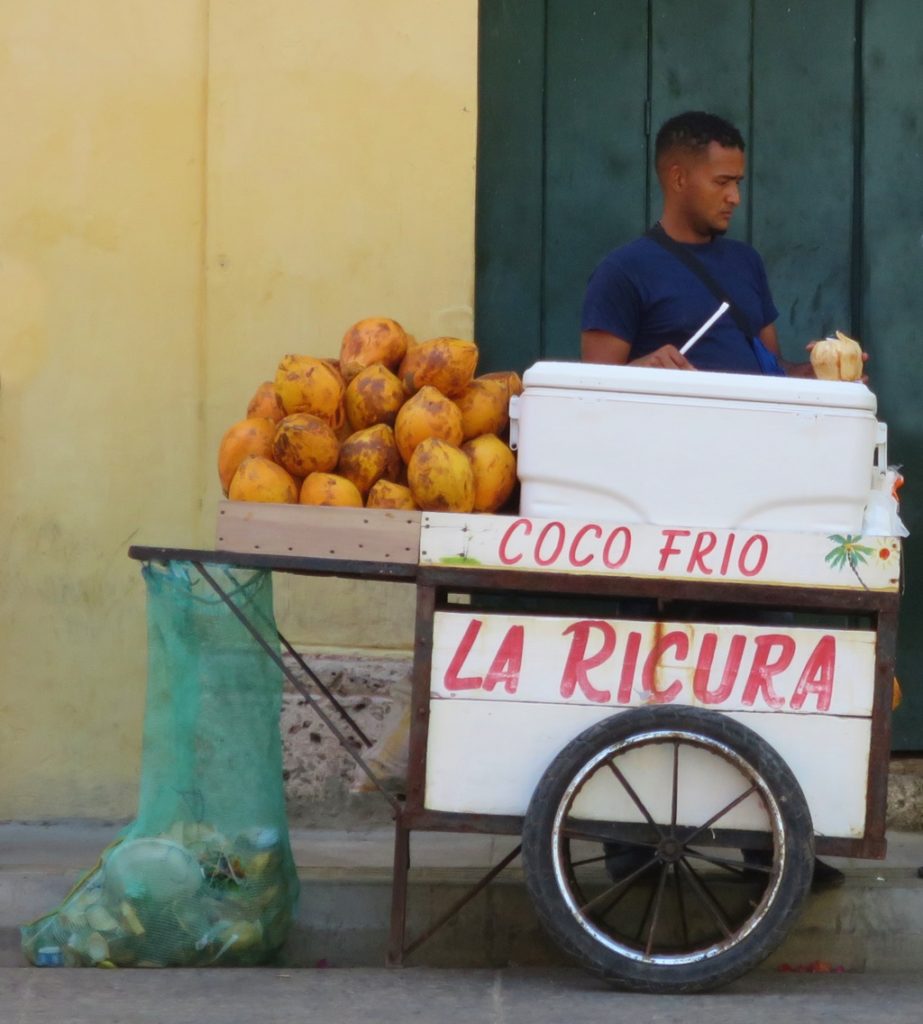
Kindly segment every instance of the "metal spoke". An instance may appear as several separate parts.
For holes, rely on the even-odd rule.
[[[684,899],[682,893],[682,885],[680,873],[680,866],[678,862],[674,862],[672,866],[680,920],[685,945],[688,949],[690,943],[688,925]]]
[[[556,907],[592,941],[633,962],[639,971],[692,963],[707,971],[709,960],[720,974],[725,954],[756,941],[755,937],[773,926],[773,908],[798,905],[777,884],[782,862],[780,844],[787,834],[776,805],[784,778],[763,774],[758,744],[751,750],[730,726],[725,743],[709,735],[694,716],[675,711],[652,725],[639,718],[644,731],[633,734],[627,724],[607,735],[601,732],[588,760],[584,752],[564,796],[559,796],[550,825],[564,856],[553,863],[556,887],[565,902]],[[691,759],[699,748],[727,770],[727,779],[694,795],[690,781]],[[555,922],[551,933],[572,938],[574,928]],[[750,863],[751,851],[765,850],[770,864]],[[659,766],[661,785],[646,767],[648,756]],[[608,798],[608,808],[601,814],[592,801]],[[640,749],[644,756],[635,761],[622,755]]]
[[[603,853],[603,855],[587,858],[577,861],[570,861],[570,867],[574,868],[607,860],[607,855]]]
[[[655,821],[645,806],[620,769],[610,759],[608,766],[619,781],[637,807],[650,825],[654,828],[661,839],[666,838],[663,831]]]
[[[685,858],[682,858],[680,862],[685,868],[688,873],[690,885],[693,891],[702,903],[715,919],[726,938],[732,938],[733,933],[720,906]]]
[[[640,943],[641,937],[643,933],[652,909],[656,894],[656,887],[650,887],[646,905],[638,927],[634,937],[636,942]]]
[[[587,827],[582,827],[563,825],[560,832],[563,837],[573,840],[583,840],[604,843],[616,843],[637,848],[654,850],[657,846],[657,841],[643,841],[625,838],[620,835],[602,834]]]
[[[678,741],[674,741],[673,774],[672,806],[671,813],[671,822],[670,833],[671,837],[675,837],[675,831],[677,823],[678,799],[678,783],[679,745]]]
[[[659,918],[662,899],[666,881],[669,871],[669,864],[665,863],[662,866],[657,888],[654,909],[645,949],[645,955],[650,956],[652,952],[657,925]]]
[[[651,860],[634,871],[580,907],[581,912],[588,914],[592,913],[603,907],[608,907],[609,899],[613,900],[625,890],[655,863],[657,862],[657,856],[652,856]]]
[[[753,793],[757,791],[758,786],[754,784],[719,811],[684,840],[685,846],[694,841],[697,837],[710,828],[716,822],[745,800]]]
[[[609,904],[598,916],[599,920],[604,920],[632,890],[632,887],[625,887],[619,895],[614,898]]]
[[[706,853],[686,847],[686,855],[694,857],[723,868],[737,874],[746,875],[755,872],[770,874],[772,870],[771,866],[757,864],[748,862],[736,861]]]

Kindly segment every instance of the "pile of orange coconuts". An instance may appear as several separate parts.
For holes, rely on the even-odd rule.
[[[452,512],[497,512],[509,501],[516,484],[516,459],[507,442],[510,397],[522,392],[520,376],[511,371],[475,376],[479,353],[475,342],[443,336],[417,343],[394,319],[378,317],[361,320],[344,333],[338,360],[285,354],[272,381],[260,383],[247,408],[246,417],[228,428],[219,445],[218,468],[222,488],[230,500]]]

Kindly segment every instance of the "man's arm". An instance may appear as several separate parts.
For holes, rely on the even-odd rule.
[[[766,348],[776,356],[787,377],[814,378],[815,374],[811,362],[793,363],[782,357],[775,325],[770,323],[760,331],[758,336]]]
[[[581,356],[583,361],[589,363],[641,366],[693,370],[692,364],[672,345],[664,346],[646,356],[628,363],[631,345],[625,340],[607,332],[595,330],[588,330],[581,333]]]

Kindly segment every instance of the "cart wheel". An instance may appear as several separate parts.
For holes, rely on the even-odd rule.
[[[523,829],[523,861],[527,887],[540,920],[553,939],[584,966],[622,988],[643,992],[672,993],[702,991],[728,982],[755,966],[783,941],[810,887],[814,858],[811,817],[800,786],[783,759],[760,736],[722,713],[684,706],[644,708],[621,712],[585,731],[563,749],[543,775],[530,802]],[[762,851],[745,862],[741,851]]]

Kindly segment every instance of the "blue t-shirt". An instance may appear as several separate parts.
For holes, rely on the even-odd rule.
[[[638,359],[669,343],[679,348],[716,310],[720,303],[702,281],[675,256],[650,238],[642,237],[607,254],[592,274],[585,293],[581,329],[605,331],[631,343],[630,361]],[[778,312],[772,299],[764,266],[758,253],[747,244],[720,236],[708,243],[684,245],[698,258],[744,314],[755,335],[778,317]],[[730,372],[761,373],[750,342],[727,311],[690,350],[686,356],[697,369]]]

